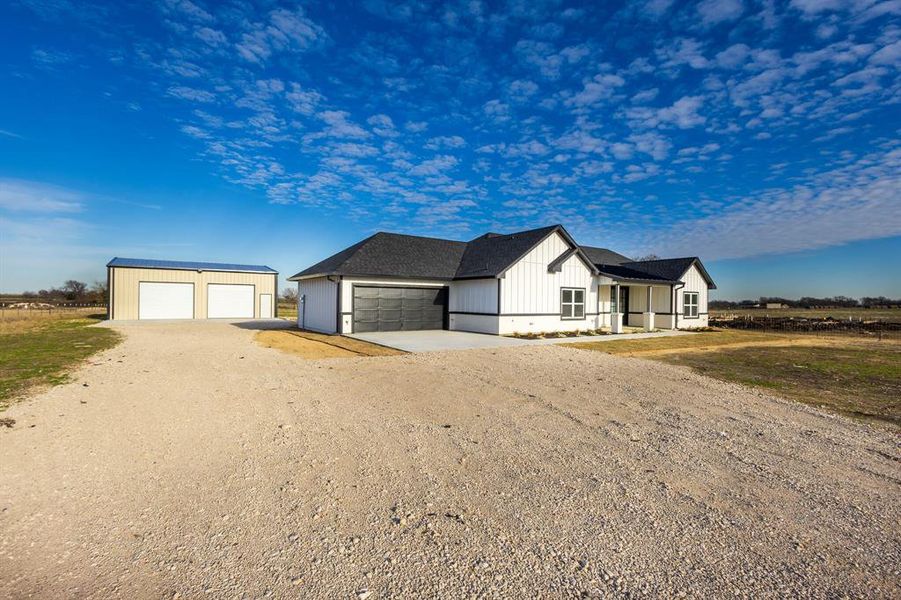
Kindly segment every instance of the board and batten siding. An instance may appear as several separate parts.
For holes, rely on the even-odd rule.
[[[455,281],[450,285],[449,296],[449,312],[483,313],[498,314],[498,280],[494,278],[488,279],[479,279]]]
[[[683,288],[676,290],[675,304],[678,320],[678,328],[683,329],[702,327],[708,326],[708,284],[701,273],[697,266],[693,264],[686,272],[681,279],[685,284]],[[698,309],[698,318],[686,318],[684,315],[684,292],[698,292],[699,296]]]
[[[499,334],[498,319],[498,300],[499,280],[494,278],[455,281],[451,283],[449,293],[449,329],[453,330],[495,334]]]
[[[309,279],[298,281],[298,327],[324,333],[335,333],[337,329],[337,303],[338,281],[330,281],[325,277]],[[303,303],[299,302],[302,297]]]
[[[670,285],[664,286],[650,286],[652,290],[652,297],[651,302],[652,308],[651,312],[655,313],[654,322],[655,326],[661,328],[672,328],[670,316],[671,306]],[[644,326],[644,313],[648,312],[647,307],[647,295],[648,285],[631,285],[629,292],[629,314],[628,319],[625,323],[631,326]]]
[[[140,268],[136,267],[110,267],[111,318],[115,320],[135,320],[139,318],[139,284],[143,282],[166,283],[192,283],[194,287],[194,319],[207,319],[207,285],[214,284],[254,285],[254,318],[260,318],[260,294],[270,294],[273,299],[277,297],[277,273],[259,273]]]
[[[549,272],[547,266],[570,248],[563,237],[555,232],[536,246],[506,271],[501,279],[501,316],[499,320],[499,333],[505,333],[577,330],[583,330],[598,327],[598,281],[579,257],[574,255],[564,262],[560,272]],[[561,319],[560,290],[567,287],[585,289],[585,319]]]

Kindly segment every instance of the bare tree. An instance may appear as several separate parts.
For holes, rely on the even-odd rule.
[[[62,287],[62,291],[68,300],[74,300],[82,298],[84,296],[87,289],[87,284],[76,280],[67,280]]]
[[[297,291],[296,287],[291,286],[286,288],[281,291],[280,297],[283,302],[290,303],[296,303],[297,299]]]
[[[106,281],[95,281],[91,288],[90,293],[93,302],[100,303],[106,303],[108,290]]]
[[[639,261],[642,261],[659,260],[661,257],[655,254],[651,253],[636,259]]]

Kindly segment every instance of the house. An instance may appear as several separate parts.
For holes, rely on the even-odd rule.
[[[268,266],[123,258],[115,257],[107,265],[109,299],[107,317],[112,320],[191,319],[229,318],[234,319],[270,318],[276,316],[277,272]]]
[[[635,261],[613,251],[578,245],[562,225],[555,225],[511,234],[488,233],[466,242],[379,232],[288,278],[298,283],[298,326],[320,332],[341,334],[399,330],[445,329],[498,334],[582,330],[608,327],[619,333],[624,325],[666,329],[706,327],[708,290],[716,287],[698,257]]]
[[[785,309],[789,308],[789,305],[784,303],[778,302],[770,302],[766,303],[766,309]]]

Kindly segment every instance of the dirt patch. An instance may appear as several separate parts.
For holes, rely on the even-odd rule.
[[[256,333],[255,341],[267,348],[274,348],[307,359],[344,358],[367,356],[392,356],[404,353],[398,350],[342,336],[332,336],[311,332],[295,330],[273,330]]]

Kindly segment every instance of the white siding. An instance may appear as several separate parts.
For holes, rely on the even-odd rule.
[[[578,257],[574,256],[567,260],[560,273],[548,272],[548,265],[569,249],[562,237],[555,233],[532,250],[508,270],[501,281],[501,312],[505,314],[560,314],[560,287],[574,287],[585,288],[587,293],[586,306],[586,313],[597,313],[597,292],[590,270]]]
[[[429,280],[379,278],[365,278],[345,277],[340,281],[341,297],[340,309],[341,313],[341,333],[346,334],[353,333],[353,317],[352,313],[353,301],[353,284],[370,285],[381,285],[421,287],[444,287],[449,285],[447,281]]]
[[[501,280],[501,317],[499,321],[500,333],[584,330],[598,327],[598,291],[597,280],[586,265],[575,255],[563,263],[561,272],[549,272],[547,266],[570,248],[563,237],[554,233],[529,252],[506,272]],[[585,319],[565,320],[560,318],[560,289],[564,287],[581,288],[585,290]]]
[[[330,281],[325,277],[302,280],[298,283],[298,295],[304,299],[303,303],[299,304],[298,319],[298,327],[326,333],[335,333],[337,321],[337,298],[338,282]]]
[[[676,299],[676,310],[678,318],[678,328],[683,329],[701,327],[706,327],[708,323],[708,284],[695,265],[692,265],[680,279],[686,284],[683,288],[677,290]],[[698,319],[684,317],[684,292],[698,292],[699,296]]]
[[[449,309],[450,313],[457,312],[488,313],[496,314],[498,309],[498,279],[480,279],[456,281],[451,283],[449,293]]]

